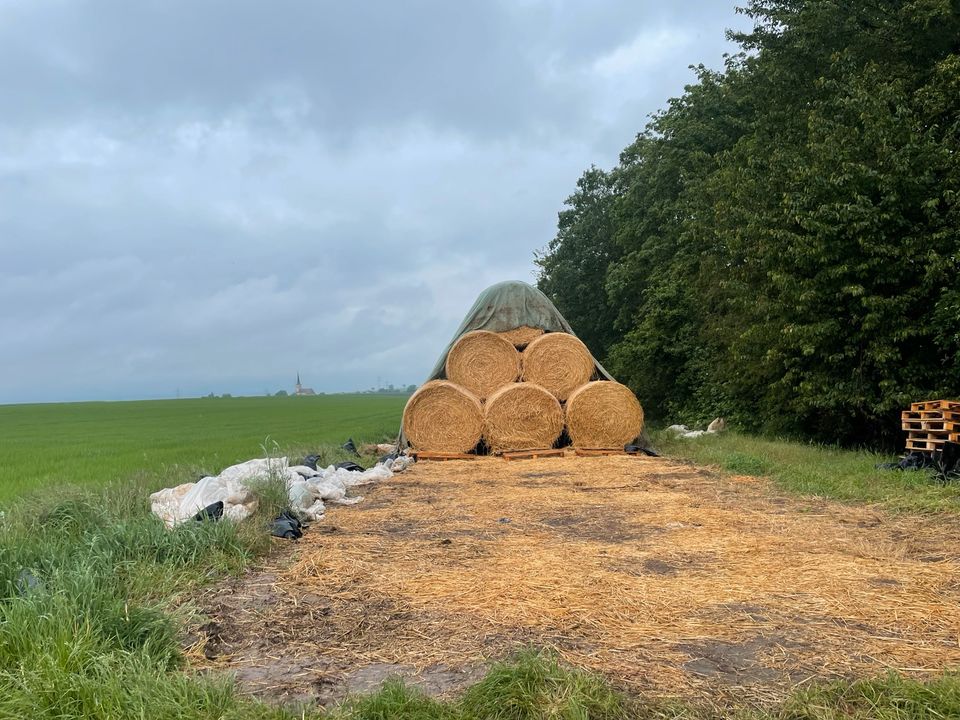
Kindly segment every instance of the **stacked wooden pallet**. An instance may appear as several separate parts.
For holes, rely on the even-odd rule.
[[[902,412],[902,428],[907,434],[906,451],[932,452],[941,450],[945,442],[960,442],[960,401],[933,400],[913,403],[910,410]]]

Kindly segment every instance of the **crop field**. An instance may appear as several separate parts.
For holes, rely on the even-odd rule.
[[[0,406],[0,505],[28,491],[53,484],[101,485],[136,477],[158,487],[196,479],[197,474],[217,472],[227,465],[264,455],[265,446],[272,453],[309,453],[325,445],[340,445],[352,436],[357,442],[381,440],[396,435],[406,396],[356,395],[304,397],[262,397],[18,405]]]

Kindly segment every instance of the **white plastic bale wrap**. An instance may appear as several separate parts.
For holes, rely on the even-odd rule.
[[[195,483],[188,483],[156,492],[150,496],[152,512],[162,519],[169,528],[189,520],[206,507],[220,501],[224,502],[224,517],[237,522],[244,520],[256,511],[258,504],[255,489],[257,483],[281,478],[285,483],[291,508],[307,520],[313,521],[321,519],[325,512],[325,503],[352,504],[362,501],[362,497],[347,495],[350,489],[388,479],[408,467],[412,459],[404,457],[388,460],[362,472],[356,472],[331,466],[322,470],[315,470],[304,465],[288,466],[286,457],[257,459],[229,467],[216,476],[205,477]]]

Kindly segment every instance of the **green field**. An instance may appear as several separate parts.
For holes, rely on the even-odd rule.
[[[196,479],[197,474],[214,473],[231,464],[264,455],[264,445],[283,454],[307,454],[323,445],[341,445],[349,436],[360,441],[379,441],[396,435],[406,397],[369,394],[307,397],[263,397],[20,405],[0,406],[0,504],[35,488],[59,484],[83,485],[100,484],[144,475],[158,487]]]

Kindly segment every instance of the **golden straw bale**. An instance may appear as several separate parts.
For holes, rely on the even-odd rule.
[[[614,381],[595,381],[583,385],[571,394],[566,404],[566,419],[568,432],[574,446],[584,448],[621,448],[639,435],[643,428],[644,414],[641,405],[629,388]]]
[[[402,422],[405,435],[415,449],[438,452],[467,452],[473,449],[481,439],[483,424],[483,410],[480,400],[468,390],[454,383],[443,380],[434,380],[424,384],[410,397],[404,409]]]
[[[513,383],[503,387],[489,397],[484,406],[484,438],[493,452],[550,448],[562,432],[564,423],[563,412],[559,402],[549,391],[534,383]]]
[[[590,380],[594,372],[594,361],[587,347],[576,337],[567,333],[558,332],[545,334],[533,340],[522,353],[522,380],[543,386],[562,402],[577,388]]]
[[[521,326],[511,330],[497,333],[506,339],[519,349],[522,349],[535,339],[544,334],[544,329],[527,326]]]
[[[454,343],[447,356],[445,368],[447,379],[462,386],[477,396],[481,401],[503,385],[516,381],[520,374],[520,354],[512,343],[495,333],[489,331],[479,330],[464,334]]]

